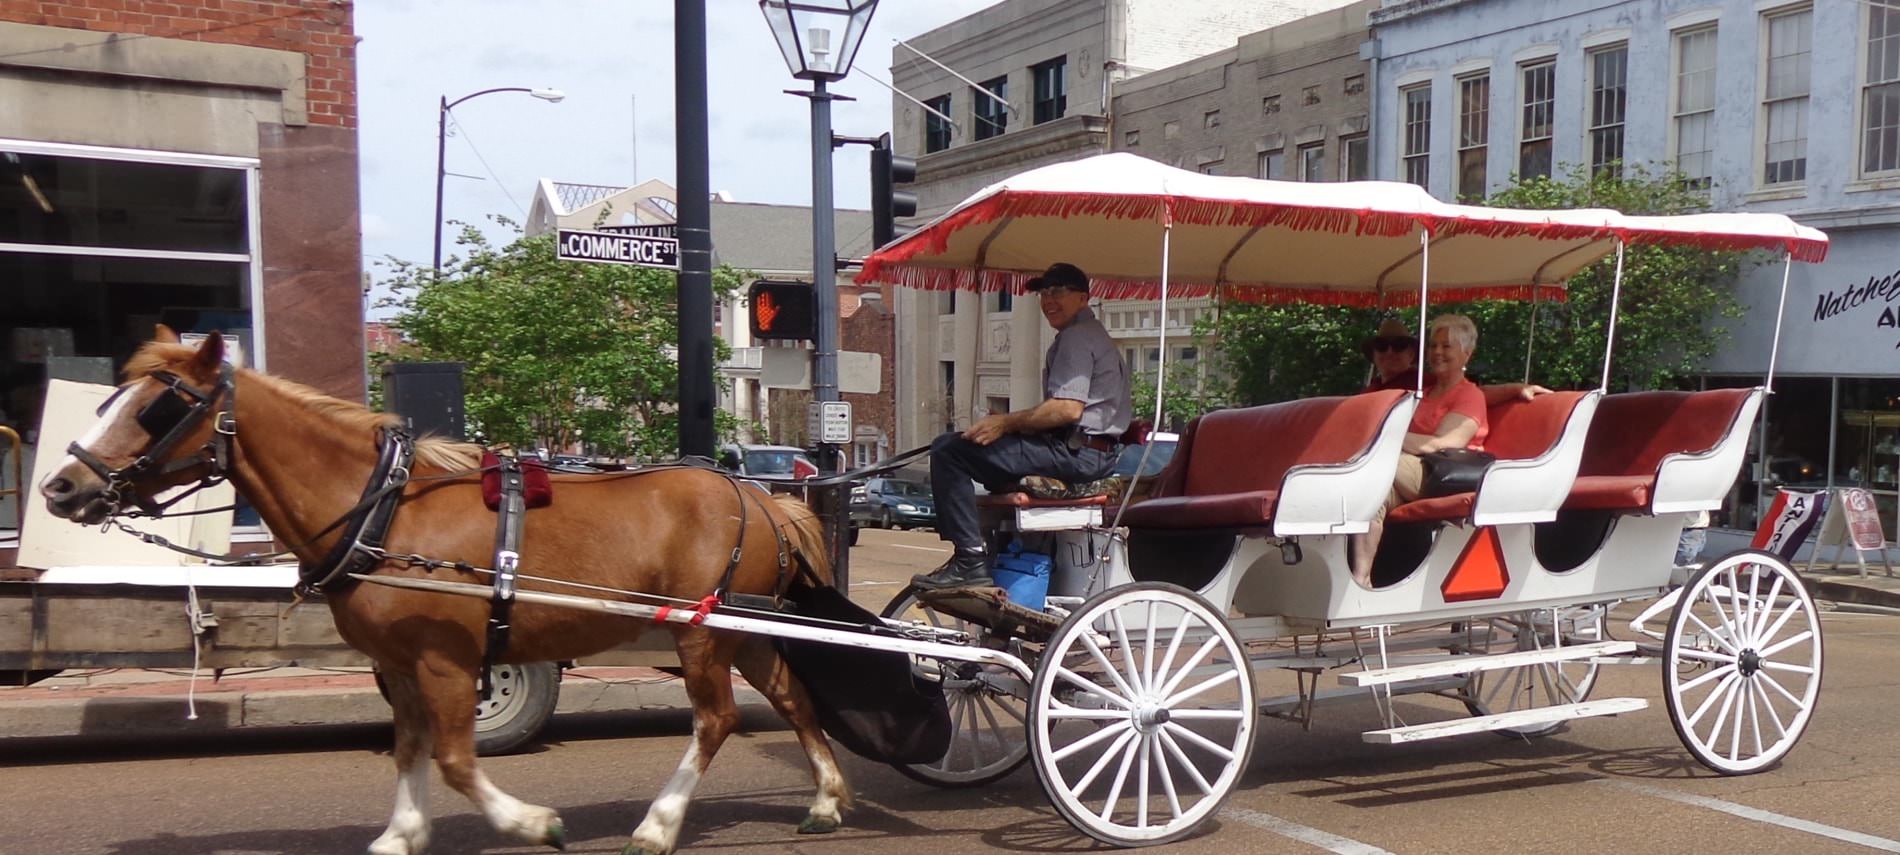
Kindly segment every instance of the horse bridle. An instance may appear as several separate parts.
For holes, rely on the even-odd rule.
[[[138,411],[135,420],[141,429],[157,440],[125,467],[112,468],[75,441],[66,450],[107,483],[103,494],[112,515],[118,515],[128,498],[144,514],[154,516],[198,491],[224,482],[232,464],[232,444],[236,437],[234,372],[230,364],[223,364],[217,384],[207,391],[198,388],[172,372],[158,371],[148,375],[168,388]],[[201,466],[206,467],[196,486],[161,504],[138,494],[137,484]],[[168,462],[162,459],[208,418],[214,418],[211,436],[197,453]],[[132,386],[121,387],[97,411],[102,417],[119,396],[131,391]]]

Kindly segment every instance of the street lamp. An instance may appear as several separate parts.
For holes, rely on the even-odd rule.
[[[877,6],[877,0],[760,0],[760,7],[793,77],[813,82],[810,92],[787,91],[810,100],[812,136],[812,267],[816,331],[812,370],[814,407],[840,400],[837,369],[839,318],[836,272],[835,212],[833,196],[831,102],[839,97],[827,93],[826,84],[846,78]],[[846,487],[822,493],[834,560],[834,577],[841,590],[848,590]],[[843,471],[844,459],[839,444],[822,442],[822,436],[809,438],[818,446],[820,462],[829,471]]]
[[[436,180],[433,264],[433,272],[439,277],[441,269],[445,166],[446,132],[446,120],[450,110],[461,103],[483,95],[501,92],[524,92],[535,98],[556,104],[566,97],[561,90],[549,88],[507,87],[498,87],[475,92],[451,101],[441,95],[438,114],[438,156]]]

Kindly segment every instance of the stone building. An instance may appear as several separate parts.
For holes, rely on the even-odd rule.
[[[1900,525],[1900,288],[1891,249],[1900,239],[1900,9],[1883,3],[1759,0],[1387,0],[1370,18],[1377,37],[1372,95],[1376,176],[1418,182],[1441,198],[1487,193],[1519,174],[1561,173],[1570,164],[1614,170],[1618,161],[1679,170],[1683,180],[1706,190],[1713,210],[1779,212],[1828,232],[1833,245],[1825,264],[1793,266],[1773,396],[1742,475],[1718,524],[1750,530],[1773,490],[1858,486],[1874,491],[1889,538]],[[1739,283],[1745,317],[1709,321],[1729,330],[1702,383],[1712,386],[1757,385],[1767,368],[1782,277],[1780,262],[1751,265]]]
[[[109,380],[160,321],[182,332],[220,330],[235,338],[250,363],[348,399],[362,400],[365,388],[356,115],[356,38],[350,3],[193,0],[116,0],[110,3],[14,0],[0,5],[0,215],[0,282],[6,283],[0,337],[0,420],[33,442],[49,379]],[[0,528],[12,527],[12,499],[0,501]]]

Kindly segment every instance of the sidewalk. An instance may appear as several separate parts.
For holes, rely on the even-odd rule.
[[[0,688],[0,738],[91,737],[115,738],[215,733],[237,728],[263,728],[308,725],[380,724],[390,722],[390,711],[367,669],[314,669],[282,668],[229,673],[215,683],[207,671],[196,680],[196,720],[187,719],[193,683],[189,672],[124,669],[67,672],[27,687]],[[658,708],[683,708],[689,705],[681,681],[653,669],[632,667],[592,667],[567,670],[561,683],[557,714],[606,712]],[[763,699],[742,683],[734,682],[740,704],[763,703]]]
[[[87,737],[122,738],[223,732],[230,729],[387,723],[391,714],[367,669],[308,669],[284,668],[229,673],[216,682],[207,671],[196,680],[196,720],[187,719],[187,699],[194,684],[189,672],[118,669],[67,672],[29,687],[0,688],[0,738]],[[562,681],[557,714],[608,712],[660,708],[684,708],[689,705],[680,681],[654,669],[631,667],[592,667],[567,670]],[[1805,575],[1816,598],[1850,608],[1863,607],[1900,612],[1900,577],[1889,577],[1877,566],[1862,580],[1856,566],[1822,566]],[[761,704],[764,700],[735,677],[735,687],[740,704]]]

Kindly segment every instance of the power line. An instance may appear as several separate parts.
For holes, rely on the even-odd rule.
[[[506,184],[502,181],[483,156],[464,127],[460,125],[458,118],[453,125],[457,134],[471,150],[495,184],[520,214],[524,225],[528,215],[526,211],[508,189]]]

